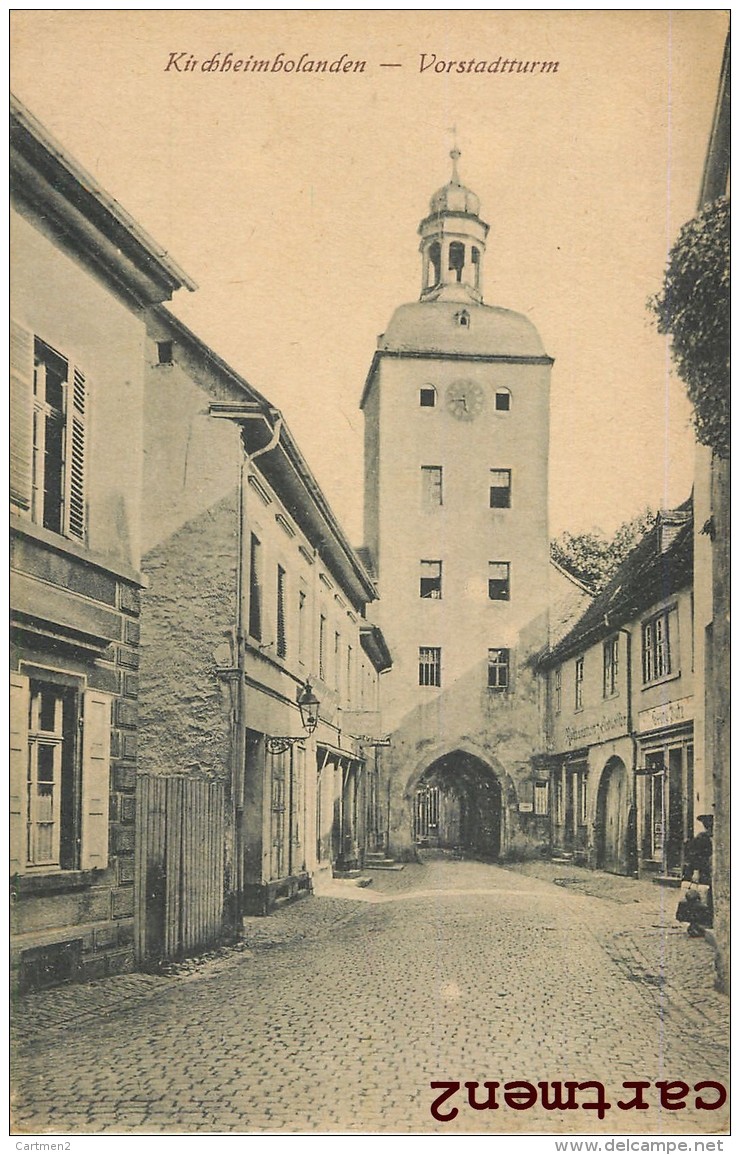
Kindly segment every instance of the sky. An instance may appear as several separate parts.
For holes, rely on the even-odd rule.
[[[76,159],[199,284],[196,293],[179,290],[170,308],[281,411],[352,542],[362,542],[362,415],[357,406],[376,342],[398,304],[419,299],[421,273],[417,229],[433,192],[450,178],[454,126],[463,181],[481,197],[481,216],[491,225],[484,267],[485,302],[524,312],[535,324],[554,363],[551,394],[550,532],[608,531],[645,508],[679,504],[692,488],[694,444],[684,388],[672,373],[667,340],[658,335],[645,303],[660,287],[668,252],[683,223],[695,213],[728,20],[722,11],[78,11],[11,12],[11,85],[15,94]],[[285,70],[305,52],[307,60],[365,61],[364,69],[318,73]],[[219,70],[228,51],[234,60],[268,59],[270,72]],[[506,60],[557,62],[557,70],[502,71]]]

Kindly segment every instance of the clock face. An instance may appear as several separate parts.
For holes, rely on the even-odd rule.
[[[482,412],[484,405],[484,392],[482,387],[479,383],[467,380],[459,380],[449,385],[446,392],[446,400],[447,408],[453,417],[462,421],[472,421]]]

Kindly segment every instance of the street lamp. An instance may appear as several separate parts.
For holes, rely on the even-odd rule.
[[[307,681],[301,688],[297,695],[297,699],[302,725],[305,731],[306,735],[267,737],[267,750],[270,755],[276,755],[284,753],[297,742],[304,740],[305,736],[310,735],[315,731],[319,720],[319,701],[313,691],[311,684]]]

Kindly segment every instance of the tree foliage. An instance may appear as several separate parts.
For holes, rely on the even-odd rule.
[[[693,219],[684,225],[670,253],[662,290],[648,304],[657,317],[658,331],[672,337],[672,353],[678,373],[686,385],[689,398],[694,408],[694,422],[698,439],[724,458],[729,455],[730,423],[730,211],[728,198],[722,197],[708,205]]]
[[[577,534],[565,531],[551,543],[551,555],[554,561],[576,577],[595,593],[600,592],[611,578],[618,567],[630,551],[655,524],[657,514],[648,507],[640,514],[621,524],[610,539],[599,529]]]

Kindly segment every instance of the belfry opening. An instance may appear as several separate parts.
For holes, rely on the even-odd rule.
[[[455,851],[462,855],[497,859],[501,853],[502,833],[502,790],[495,772],[483,760],[458,748],[433,761],[417,781],[412,800],[413,808],[414,839],[417,847]]]

